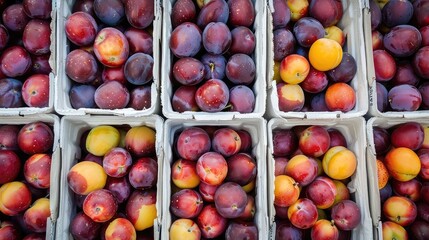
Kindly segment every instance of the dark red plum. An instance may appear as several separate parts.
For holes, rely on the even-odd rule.
[[[211,149],[211,141],[209,136],[206,131],[201,128],[197,127],[189,127],[181,132],[177,140],[176,147],[179,155],[184,159],[193,161],[197,161],[200,156]]]
[[[84,12],[89,14],[94,17],[95,15],[93,8],[93,4],[94,0],[76,0],[74,4],[72,9],[72,13],[79,12]]]
[[[425,0],[416,0],[414,1],[413,2],[414,12],[413,16],[417,24],[417,26],[422,27],[428,25],[429,25],[429,2]]]
[[[229,17],[229,9],[228,4],[224,1],[226,0],[212,0],[214,1],[210,1],[204,5],[198,15],[197,21],[197,25],[202,29],[204,29],[208,23],[213,22],[220,22],[227,23],[227,21]]]
[[[46,54],[50,52],[50,48],[51,40],[50,41],[51,34],[50,23],[47,21],[34,19],[29,21],[25,28],[22,36],[24,47],[32,54],[37,55],[41,55]]]
[[[142,85],[147,83],[153,79],[153,71],[154,59],[150,55],[143,53],[136,53],[129,57],[125,64],[124,69],[125,78],[132,84],[137,85]]]
[[[201,61],[204,65],[205,69],[205,78],[206,80],[213,79],[223,79],[225,76],[226,58],[222,55],[214,55],[206,53],[201,57]]]
[[[117,81],[120,83],[125,85],[127,81],[125,77],[124,69],[124,65],[123,65],[120,67],[114,68],[104,67],[102,72],[101,75],[102,82]]]
[[[394,76],[396,72],[396,63],[394,59],[391,54],[384,50],[375,50],[373,53],[373,57],[375,72],[376,80],[380,82],[385,82],[391,80]]]
[[[240,26],[251,27],[255,19],[255,9],[251,0],[228,0],[229,13],[229,17],[228,22],[230,25],[235,27]]]
[[[174,63],[172,71],[173,76],[175,80],[184,85],[195,85],[199,83],[204,79],[205,75],[205,68],[203,64],[198,60],[194,58],[189,57],[185,57],[180,59]]]
[[[157,183],[158,173],[158,163],[154,159],[147,157],[142,157],[144,158],[137,159],[134,163],[128,175],[129,181],[132,186],[137,189],[147,189],[155,187]]]
[[[427,46],[429,46],[429,25],[427,26],[425,26],[419,29],[420,32],[422,37],[422,47]]]
[[[358,205],[354,202],[350,200],[343,200],[332,207],[331,216],[331,217],[338,229],[349,231],[347,230],[352,230],[358,226],[360,224],[361,218],[360,210]]]
[[[386,129],[384,129],[382,128],[377,126],[373,128],[373,137],[375,150],[377,155],[381,155],[385,153],[389,150],[391,145],[390,140],[390,136]]]
[[[389,103],[391,108],[395,111],[416,111],[420,106],[422,101],[422,97],[420,93],[417,88],[411,85],[405,84],[397,86],[396,86],[391,89],[390,90],[388,94]]]
[[[200,110],[195,100],[195,94],[197,90],[197,86],[180,86],[174,93],[172,99],[172,106],[173,110],[178,112],[180,113],[186,111],[196,111]]]
[[[425,221],[420,220],[416,220],[411,226],[410,229],[411,235],[417,240],[426,240],[429,235],[429,223]]]
[[[23,4],[13,4],[4,9],[3,12],[2,17],[4,26],[9,29],[8,30],[15,32],[22,32],[30,19],[25,13],[24,9]]]
[[[325,92],[322,92],[315,95],[311,98],[310,107],[312,111],[319,111],[317,112],[325,111],[329,111],[329,110],[326,104],[325,99]]]
[[[282,240],[286,239],[293,240],[299,240],[304,239],[303,233],[302,230],[299,229],[295,227],[291,224],[287,222],[277,222],[275,239],[278,240]]]
[[[108,25],[109,26],[115,26],[119,24],[123,18],[125,14],[124,5],[123,6],[123,1],[119,0],[94,0],[93,7],[95,14],[103,23]]]
[[[247,85],[251,84],[255,80],[256,74],[256,67],[254,62],[252,58],[247,55],[238,53],[230,57],[226,65],[226,76],[232,83],[237,84],[242,84]]]
[[[383,42],[384,47],[395,57],[407,57],[413,55],[420,47],[422,39],[421,35],[419,30],[413,26],[409,25],[400,25],[392,28],[388,33],[384,35]]]
[[[106,189],[112,192],[119,204],[125,202],[129,197],[131,193],[131,186],[128,180],[127,181],[127,177],[117,178],[112,177],[108,177],[106,182],[105,189]]]
[[[294,36],[295,36],[298,43],[300,45],[304,47],[310,47],[317,39],[322,38],[324,37],[325,33],[325,31],[321,23],[317,20],[313,18],[309,17],[305,17],[300,19],[295,23],[293,30]]]
[[[195,100],[198,106],[202,111],[211,112],[218,112],[223,110],[226,106],[229,101],[229,90],[226,84],[222,80],[216,79],[211,79],[203,83],[197,90],[195,94]]]
[[[287,156],[291,154],[297,150],[298,146],[298,138],[297,136],[292,130],[288,129],[278,129],[280,130],[275,130],[273,133],[273,152],[274,156],[283,157]]]
[[[90,153],[89,153],[82,159],[80,160],[83,161],[89,161],[94,162],[102,166],[103,164],[103,156],[96,156]],[[86,144],[86,142],[83,143]]]
[[[129,43],[129,49],[132,54],[138,52],[146,53],[147,54],[152,55],[153,53],[153,39],[152,35],[147,32],[146,30],[142,29],[132,28],[132,27],[127,29],[124,33]]]
[[[429,82],[426,82],[419,86],[419,92],[421,93],[422,99],[422,107],[426,109],[429,109]]]
[[[66,58],[65,69],[65,73],[74,81],[78,83],[88,83],[94,80],[97,76],[98,68],[97,62],[92,54],[80,49],[76,49],[69,53]]]
[[[9,77],[16,77],[21,76],[27,73],[31,66],[31,57],[29,53],[22,47],[18,46],[13,46],[4,50],[0,58],[0,64],[1,64],[0,68],[3,73],[4,74]]]
[[[170,208],[171,213],[180,218],[194,218],[198,216],[203,208],[203,200],[201,196],[197,191],[190,189],[183,189],[171,195]]]
[[[410,148],[408,149],[416,150],[420,149],[423,143],[424,139],[424,132],[423,128],[419,123],[415,122],[408,122],[396,126],[394,130],[391,132],[390,139],[391,144],[396,148],[403,147]]]
[[[52,70],[52,69],[49,62],[50,54],[46,54],[44,55],[32,55],[31,57],[32,61],[31,72],[34,74],[49,74]]]
[[[97,88],[94,95],[94,100],[97,106],[102,109],[121,109],[126,107],[129,101],[130,97],[127,88],[118,82],[114,81],[104,83]]]
[[[22,87],[22,82],[18,80],[10,78],[5,78],[0,80],[0,107],[3,108],[13,108],[22,107],[23,103],[21,91]]]
[[[314,18],[318,20],[324,26],[322,27],[327,27],[335,25],[342,19],[343,14],[343,10],[342,1],[338,0],[320,0],[316,1],[311,1],[310,5],[309,6],[309,15]]]
[[[239,152],[247,152],[251,149],[252,145],[252,138],[249,133],[245,130],[236,130],[237,134],[240,136],[241,142],[241,146]]]
[[[230,90],[229,97],[230,95],[229,102],[230,106],[231,104],[231,111],[237,111],[241,113],[249,113],[253,112],[255,105],[255,96],[252,90],[248,87],[244,85],[239,85],[232,87]]]
[[[221,216],[228,218],[236,218],[240,216],[244,212],[247,202],[247,195],[238,183],[228,182],[221,185],[216,191],[214,200],[216,208]]]
[[[330,137],[330,148],[336,146],[342,146],[347,148],[347,143],[346,139],[342,133],[339,130],[331,128],[327,130],[329,131],[328,132]]]
[[[244,239],[249,240],[257,240],[258,238],[258,230],[256,225],[252,222],[240,222],[242,223],[236,222],[231,222],[225,232],[225,239],[228,240]]]
[[[228,51],[232,54],[241,53],[249,55],[251,55],[256,47],[255,36],[254,34],[249,28],[241,26],[235,28],[231,31],[232,39],[231,45]]]
[[[275,11],[272,14],[273,21],[273,25],[274,29],[276,29],[285,28],[289,22],[291,18],[291,13],[286,1],[282,0],[274,0],[273,2],[273,6]]]
[[[217,185],[212,185],[202,182],[201,181],[198,187],[199,192],[201,195],[204,201],[209,202],[214,202],[214,196],[216,191],[219,186]]]
[[[385,187],[379,190],[380,196],[380,203],[383,204],[386,200],[392,196],[393,192],[393,190],[390,184],[391,183],[387,183]]]
[[[199,51],[201,47],[202,41],[201,31],[195,23],[185,22],[175,28],[171,34],[170,40],[169,44],[170,48],[174,55],[180,58],[185,57],[192,57],[196,55]],[[210,2],[215,2],[214,0]],[[222,1],[224,0],[217,0]]]
[[[130,100],[127,106],[136,110],[140,110],[149,109],[151,106],[151,86],[139,86],[131,90],[130,95]]]
[[[382,9],[382,20],[384,24],[388,27],[392,27],[403,24],[407,24],[411,19],[413,15],[413,6],[411,2],[410,1],[396,0],[389,0]]]
[[[388,91],[384,85],[378,82],[376,82],[376,86],[377,102],[377,107],[378,111],[383,112],[385,112],[387,109],[389,103],[388,102]]]
[[[277,176],[282,175],[286,175],[285,169],[289,160],[285,157],[275,157],[274,160],[274,175]],[[286,210],[286,216],[287,214],[287,208]],[[276,215],[278,215],[277,213],[277,209],[276,211]],[[287,216],[286,217],[287,219]]]
[[[370,5],[371,21],[371,28],[373,31],[377,29],[381,22],[382,15],[381,10],[379,6],[375,1],[376,0],[371,0],[369,1]]]
[[[98,237],[101,228],[101,224],[93,221],[92,219],[82,212],[80,212],[75,215],[70,224],[70,232],[74,239],[94,239]]]
[[[49,19],[51,17],[52,5],[52,1],[50,0],[23,0],[23,8],[25,13],[31,18],[45,19]]]
[[[391,82],[394,86],[402,85],[403,84],[407,84],[415,86],[417,86],[420,80],[420,79],[415,73],[412,66],[409,62],[404,62],[402,63],[398,63],[397,66],[397,70],[395,75]]]
[[[309,73],[302,83],[301,84],[302,89],[307,92],[312,93],[317,93],[321,92],[326,89],[327,86],[329,81],[327,76],[325,72],[317,70],[312,67],[311,66]]]
[[[194,22],[196,18],[197,13],[196,12],[196,8],[194,2],[191,0],[177,0],[174,4],[172,9],[171,16],[171,20],[173,28],[185,22]]]
[[[327,77],[328,75],[329,79],[335,82],[350,82],[354,77],[357,71],[357,65],[354,57],[350,54],[344,51],[342,59],[339,65],[335,68],[327,72]]]
[[[138,0],[123,0],[123,2],[125,6],[125,14],[130,25],[134,27],[139,29],[143,29],[151,25],[154,19],[154,9],[155,9],[154,5],[155,1],[151,0],[144,1]]]
[[[4,25],[0,24],[0,50],[3,50],[5,48],[9,41],[9,35],[8,31]]]
[[[223,54],[228,50],[231,45],[232,37],[231,33],[228,27],[225,23],[219,22],[211,22],[205,27],[202,36],[202,42],[205,49],[208,53],[213,54]]]
[[[237,183],[242,186],[244,186],[248,184],[255,179],[257,172],[257,168],[255,160],[249,155],[245,153],[239,153],[234,155],[227,159],[228,169],[226,180]]]
[[[73,43],[78,46],[85,46],[89,45],[93,43],[96,36],[98,27],[96,22],[94,18],[90,15],[84,12],[76,12],[69,16],[65,23],[65,32],[68,39]]]
[[[274,55],[274,60],[278,62],[282,61],[285,57],[291,54],[295,51],[295,38],[293,34],[289,30],[281,28],[274,31],[273,35]]]
[[[18,150],[17,136],[20,129],[20,127],[16,125],[4,125],[0,126],[0,150]]]
[[[416,74],[425,79],[429,79],[429,46],[425,46],[427,47],[423,47],[417,51],[418,52],[414,55],[413,62],[413,66]]]

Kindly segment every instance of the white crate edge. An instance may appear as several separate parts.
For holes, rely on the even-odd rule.
[[[38,121],[46,123],[51,126],[54,134],[54,139],[52,152],[51,159],[50,182],[50,189],[49,193],[50,205],[51,216],[48,218],[46,235],[46,239],[55,239],[55,227],[58,216],[60,201],[59,203],[60,183],[59,185],[60,176],[61,162],[59,145],[60,131],[60,121],[57,115],[50,114],[34,114],[23,117],[21,116],[0,116],[0,124],[23,125],[34,122],[38,122]]]
[[[346,46],[349,47],[347,51],[355,58],[357,65],[357,71],[356,75],[349,84],[356,91],[356,105],[353,110],[344,113],[340,111],[327,112],[286,112],[280,111],[278,104],[278,98],[275,81],[272,81],[274,74],[274,61],[272,60],[274,56],[273,35],[273,29],[271,12],[267,14],[267,38],[268,53],[267,60],[267,84],[268,88],[267,95],[267,111],[266,116],[270,117],[291,118],[325,119],[344,118],[352,118],[362,116],[366,114],[368,110],[368,88],[366,78],[366,63],[364,43],[364,38],[362,26],[362,4],[360,1],[346,0],[342,0],[344,11],[343,17],[338,25],[344,32],[347,36]]]
[[[242,129],[248,131],[252,138],[252,153],[256,158],[258,171],[256,181],[256,191],[255,202],[257,211],[256,212],[254,221],[258,228],[258,239],[263,240],[268,239],[268,219],[266,201],[267,200],[266,191],[267,181],[265,171],[266,173],[266,120],[262,119],[247,119],[225,120],[194,120],[190,119],[186,120],[180,119],[167,119],[164,125],[164,159],[163,204],[163,212],[161,234],[161,239],[169,239],[169,229],[172,222],[172,218],[169,209],[171,194],[171,165],[174,160],[173,158],[172,147],[174,139],[174,133],[184,127],[197,126],[220,126],[231,127],[235,129]]]
[[[113,126],[120,125],[139,126],[144,125],[155,129],[156,133],[156,153],[158,164],[157,200],[156,204],[157,212],[157,218],[154,222],[154,235],[155,239],[159,239],[159,234],[162,212],[162,193],[161,188],[163,179],[162,176],[163,150],[162,146],[163,126],[163,120],[160,116],[154,115],[143,117],[106,116],[94,116],[86,115],[84,116],[64,116],[61,120],[61,135],[60,142],[62,163],[60,183],[61,188],[60,200],[61,204],[59,213],[59,217],[56,226],[56,239],[71,240],[73,239],[69,231],[69,227],[71,219],[75,214],[75,207],[72,200],[73,194],[68,186],[67,179],[67,174],[69,170],[81,156],[80,155],[79,143],[75,142],[70,142],[70,136],[76,136],[76,141],[80,141],[78,130],[88,129],[100,125],[109,125]]]
[[[55,111],[62,115],[83,115],[87,114],[102,115],[135,116],[146,116],[159,113],[160,107],[159,93],[160,77],[160,47],[162,28],[162,12],[160,0],[155,0],[155,8],[154,12],[155,16],[153,23],[153,56],[154,60],[153,73],[153,82],[151,85],[151,107],[143,110],[135,110],[131,108],[117,109],[111,110],[107,109],[89,108],[85,108],[75,109],[71,106],[69,98],[69,92],[72,82],[65,73],[65,69],[64,67],[66,58],[69,51],[69,44],[64,29],[64,24],[67,18],[71,13],[71,8],[75,0],[64,0],[59,1],[57,15],[57,31],[56,38],[58,43],[64,43],[64,45],[58,45],[58,48],[56,52],[56,65],[55,88],[54,105]]]
[[[255,94],[255,107],[254,112],[250,113],[226,112],[209,113],[207,112],[196,112],[186,111],[180,114],[172,109],[171,99],[173,95],[173,88],[170,79],[170,70],[172,66],[172,54],[169,48],[169,41],[172,31],[170,15],[174,0],[163,0],[164,15],[163,22],[162,49],[162,61],[161,65],[163,70],[161,72],[161,102],[163,115],[171,119],[217,119],[228,120],[237,118],[255,118],[264,116],[266,105],[266,82],[265,77],[266,67],[265,60],[266,42],[265,34],[266,26],[266,2],[261,0],[252,0],[254,4],[256,13],[254,25],[256,42],[255,55],[254,59],[255,61],[257,75],[252,89]]]
[[[267,154],[268,166],[268,204],[270,229],[273,240],[274,239],[276,228],[274,218],[275,218],[274,199],[274,159],[272,153],[273,153],[272,132],[275,129],[288,129],[294,126],[311,125],[318,125],[336,129],[343,133],[347,141],[348,149],[354,152],[358,160],[358,164],[356,172],[352,177],[352,181],[348,185],[350,192],[355,194],[355,201],[360,208],[361,214],[361,220],[360,225],[356,229],[352,230],[352,239],[373,239],[373,230],[371,224],[371,217],[369,209],[366,166],[365,155],[366,144],[365,125],[365,120],[361,117],[350,119],[339,119],[322,121],[314,119],[290,119],[286,120],[281,118],[273,118],[268,123],[268,150]]]

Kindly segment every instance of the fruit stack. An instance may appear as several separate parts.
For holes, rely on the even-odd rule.
[[[1,111],[0,115],[24,115],[42,113],[48,113],[53,111],[54,95],[54,88],[52,70],[55,68],[54,63],[54,47],[55,49],[54,31],[56,22],[52,18],[56,13],[51,0],[44,0],[38,1],[24,0],[22,1],[0,1],[0,11],[2,18],[0,26],[0,107]]]
[[[261,119],[231,120],[216,121],[206,120],[176,120],[170,119],[165,122],[164,143],[165,157],[164,155],[163,213],[161,239],[175,240],[180,239],[194,240],[205,239],[266,239],[268,232],[266,197],[267,190],[266,185],[266,121]]]
[[[362,117],[350,119],[333,120],[328,123],[322,123],[316,120],[286,120],[278,118],[271,119],[268,124],[268,172],[269,192],[268,196],[269,208],[269,217],[272,228],[271,237],[278,240],[283,239],[287,236],[293,236],[297,239],[372,239],[372,231],[369,210],[365,153],[366,140],[365,135],[365,122]]]
[[[86,0],[78,1],[59,1],[58,34],[58,42],[67,44],[59,48],[57,57],[59,65],[57,78],[55,107],[57,112],[64,115],[104,114],[123,115],[149,115],[158,111],[159,107],[158,87],[159,83],[159,63],[160,57],[159,44],[161,32],[161,17],[160,2],[155,0],[148,1],[130,0],[125,1],[117,0],[98,0],[94,1]]]
[[[429,176],[428,172],[429,166],[429,121],[424,118],[415,118],[411,120],[380,118],[376,117],[369,120],[367,126],[367,134],[369,141],[367,162],[369,179],[370,201],[371,213],[373,217],[373,224],[384,239],[414,239],[418,240],[427,239],[429,230],[429,220],[428,216],[429,206]]]
[[[361,24],[362,14],[355,10],[361,8],[359,1],[340,0],[321,0],[317,1],[295,0],[274,0],[271,7],[273,11],[268,14],[268,33],[269,37],[267,54],[268,64],[268,116],[290,118],[319,118],[354,117],[363,116],[368,110],[368,100],[367,85],[365,79],[365,66],[363,33]]]
[[[166,0],[163,5],[165,9],[163,31],[162,96],[163,114],[168,118],[181,118],[190,119],[194,117],[215,115],[230,119],[234,116],[245,117],[261,117],[265,110],[266,87],[265,76],[265,59],[266,39],[265,35],[266,27],[266,12],[265,1],[255,0],[216,0],[210,1],[196,0]]]
[[[156,115],[145,117],[136,118],[113,116],[86,116],[63,116],[61,127],[62,159],[60,211],[56,229],[57,239],[118,239],[113,236],[125,236],[152,239],[159,235],[158,231],[161,212],[161,206],[160,197],[162,181],[162,161],[161,146],[163,127],[163,119]]]
[[[368,69],[368,80],[371,87],[369,93],[371,98],[370,111],[371,116],[390,117],[400,117],[407,116],[416,117],[429,116],[429,1],[425,0],[407,1],[398,0],[384,1],[369,0],[367,12],[365,16],[365,30],[366,50]]]
[[[59,119],[56,115],[42,114],[24,117],[0,117],[0,160],[2,173],[0,179],[0,211],[1,218],[0,239],[45,239],[54,239],[55,229],[55,222],[58,216],[59,192],[60,152],[58,148],[59,136]]]

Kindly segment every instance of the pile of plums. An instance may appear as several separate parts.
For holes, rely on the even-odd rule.
[[[377,126],[373,127],[373,137],[377,158],[376,162],[377,166],[378,186],[380,195],[381,209],[382,231],[384,239],[413,239],[420,240],[427,239],[429,232],[429,126],[412,121],[398,124],[387,129],[383,128]]]
[[[274,201],[276,224],[277,228],[275,234],[275,240],[290,239],[350,239],[351,230],[359,226],[361,219],[360,207],[351,199],[351,194],[346,186],[355,172],[358,163],[355,154],[347,148],[347,142],[343,134],[335,128],[326,128],[322,126],[312,125],[314,126],[298,126],[287,129],[273,129],[273,150],[275,175],[274,188]]]
[[[255,198],[255,189],[257,170],[256,158],[250,154],[252,143],[249,133],[244,130],[233,129],[229,127],[215,127],[196,126],[184,128],[176,134],[173,149],[175,153],[171,168],[171,177],[173,188],[170,205],[170,212],[174,218],[171,226],[164,226],[169,228],[169,240],[186,239],[190,240],[209,239],[220,237],[227,240],[240,239],[258,239],[258,229],[254,222],[254,216],[256,211]]]
[[[171,14],[171,20],[173,28],[169,42],[170,49],[174,56],[170,77],[171,83],[174,87],[173,94],[171,101],[173,110],[177,112],[192,111],[216,112],[225,111],[235,111],[241,113],[250,113],[254,111],[255,103],[255,95],[252,89],[257,74],[255,63],[252,57],[256,46],[256,38],[252,30],[256,14],[252,0],[218,0],[206,1],[176,0],[173,6]]]
[[[153,54],[153,40],[152,31],[154,15],[154,0],[143,1],[135,0],[79,0],[74,3],[71,15],[67,18],[64,28],[67,37],[70,42],[70,50],[64,63],[65,72],[73,84],[69,92],[71,106],[76,109],[83,108],[117,109],[130,108],[141,110],[151,108],[151,84],[153,80],[153,67],[154,63]]]
[[[373,57],[376,81],[377,108],[380,112],[393,111],[410,111],[425,110],[429,109],[429,0],[424,0],[408,1],[396,0],[380,3],[370,0],[372,40]]]
[[[312,1],[274,0],[273,5],[275,10],[272,14],[274,54],[274,79],[277,83],[277,89],[279,110],[284,112],[333,111],[347,112],[353,110],[356,104],[356,91],[349,84],[357,72],[357,66],[354,56],[342,50],[346,40],[346,36],[342,29],[335,25],[342,19],[343,13],[342,1],[336,0],[316,0]]]
[[[0,239],[18,240],[19,239],[37,239],[44,240],[47,226],[47,221],[51,216],[49,195],[51,179],[50,180],[52,150],[54,139],[54,135],[50,125],[42,122],[33,122],[25,125],[15,125],[5,124],[0,126],[0,167],[2,170],[0,177],[0,216],[1,220],[0,229]]]
[[[0,10],[2,14],[2,19],[0,27],[0,108],[38,107],[37,108],[49,107],[49,94],[50,90],[49,75],[51,71],[51,67],[49,63],[51,39],[51,13],[52,5],[51,0],[42,0],[38,1],[26,0],[21,1],[0,1]]]
[[[86,154],[68,171],[67,177],[68,185],[74,194],[77,209],[69,228],[71,235],[76,239],[134,239],[138,238],[154,239],[153,229],[154,221],[157,217],[156,198],[156,188],[158,177],[158,165],[155,150],[155,131],[151,128],[146,126],[126,127],[120,127],[108,125],[99,125],[85,132],[80,139],[81,151]]]

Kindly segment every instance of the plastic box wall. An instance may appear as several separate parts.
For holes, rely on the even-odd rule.
[[[157,218],[154,224],[154,235],[157,240],[159,236],[158,230],[161,219],[162,212],[161,205],[161,188],[163,179],[162,174],[163,153],[162,148],[163,124],[162,118],[156,115],[144,117],[101,116],[92,116],[87,115],[83,116],[66,116],[61,119],[61,135],[60,144],[62,152],[61,157],[62,157],[61,180],[61,194],[60,199],[61,205],[59,214],[59,218],[57,222],[57,235],[56,239],[63,239],[61,240],[73,239],[69,231],[69,226],[72,219],[76,214],[76,205],[73,191],[68,187],[67,178],[68,171],[76,164],[81,157],[85,157],[81,153],[79,140],[84,132],[94,127],[102,125],[118,126],[122,126],[126,125],[131,127],[138,126],[148,126],[156,131],[156,146],[155,144],[158,166],[157,199],[156,208],[157,206]]]
[[[358,162],[356,172],[352,175],[350,183],[347,186],[350,192],[352,199],[356,202],[360,209],[361,213],[361,221],[359,226],[352,231],[352,240],[373,239],[372,233],[371,218],[369,211],[367,180],[365,154],[366,145],[365,124],[365,120],[361,117],[351,119],[319,120],[304,119],[306,120],[294,119],[285,120],[278,118],[271,119],[268,123],[268,192],[268,203],[270,230],[272,239],[274,240],[276,228],[275,222],[274,195],[274,168],[273,145],[273,130],[278,129],[289,129],[295,126],[301,126],[318,125],[339,130],[343,134],[346,139],[349,150],[353,151],[356,156]]]

